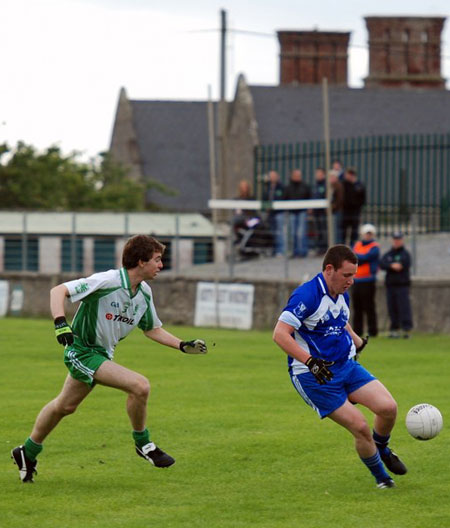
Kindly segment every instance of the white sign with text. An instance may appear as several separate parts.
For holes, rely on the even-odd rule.
[[[7,313],[8,308],[9,290],[9,285],[8,281],[1,280],[0,283],[0,317],[4,317]]]
[[[196,301],[194,323],[195,326],[215,326],[225,328],[230,328],[243,329],[247,330],[252,328],[252,318],[254,294],[254,285],[250,284],[202,282],[197,283]]]

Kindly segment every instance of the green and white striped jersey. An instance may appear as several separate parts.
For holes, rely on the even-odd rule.
[[[68,290],[72,302],[82,301],[73,319],[72,328],[75,335],[75,345],[98,350],[102,353],[106,353],[109,358],[113,358],[115,347],[120,340],[124,338],[137,326],[145,331],[162,326],[155,309],[150,286],[144,282],[140,283],[135,294],[132,294],[128,271],[124,268],[94,274],[88,277],[75,280],[64,283]]]

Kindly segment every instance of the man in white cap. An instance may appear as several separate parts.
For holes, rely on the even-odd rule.
[[[375,301],[376,287],[376,276],[379,266],[380,250],[378,242],[375,240],[376,232],[375,226],[371,224],[364,224],[360,230],[361,238],[352,249],[358,258],[358,269],[354,278],[354,284],[352,288],[353,316],[353,329],[360,336],[364,334],[364,318],[367,318],[368,335],[373,337],[377,336],[378,332],[377,318]]]

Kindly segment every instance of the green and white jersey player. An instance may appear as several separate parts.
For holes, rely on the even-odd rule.
[[[127,393],[127,411],[133,429],[132,433],[137,454],[158,467],[168,467],[176,461],[156,446],[151,440],[146,424],[148,399],[150,388],[149,382],[145,377],[118,364],[113,361],[114,351],[118,342],[129,334],[135,327],[139,327],[147,337],[159,343],[189,354],[204,354],[208,351],[204,340],[184,341],[164,330],[155,310],[151,289],[145,281],[154,279],[163,266],[162,261],[165,246],[152,237],[145,235],[137,235],[128,240],[123,251],[121,269],[95,274],[89,277],[60,284],[51,290],[50,301],[51,312],[54,319],[56,337],[59,343],[65,346],[64,361],[69,371],[61,392],[56,398],[43,407],[36,420],[30,436],[24,444],[12,450],[12,456],[19,469],[20,478],[24,482],[33,482],[33,476],[36,471],[37,456],[43,448],[42,443],[63,417],[74,412],[96,384],[119,389]],[[73,302],[81,301],[71,328],[66,321],[64,307],[67,296]]]
[[[154,305],[150,286],[144,282],[138,284],[135,292],[133,292],[128,271],[124,268],[95,274],[89,277],[64,283],[72,302],[82,301],[72,323],[72,328],[74,336],[74,344],[65,348],[65,358],[66,364],[74,377],[92,385],[94,372],[84,365],[88,370],[79,368],[79,351],[86,351],[89,355],[93,349],[103,358],[113,359],[115,347],[120,340],[124,338],[137,326],[145,332],[160,328],[162,324],[157,315]],[[67,326],[62,326],[63,331]]]

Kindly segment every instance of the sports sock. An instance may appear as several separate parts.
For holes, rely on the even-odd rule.
[[[35,461],[37,456],[43,449],[43,445],[35,442],[30,437],[25,441],[24,445],[26,457],[32,461]]]
[[[147,428],[146,428],[142,431],[134,431],[132,432],[133,438],[137,447],[142,447],[150,442],[150,437],[149,432]]]
[[[390,479],[390,477],[386,471],[380,457],[378,450],[372,457],[366,458],[361,458],[362,462],[366,465],[378,483],[387,479]]]
[[[389,450],[388,445],[388,443],[390,439],[390,435],[385,436],[379,435],[374,429],[373,432],[373,438],[379,452],[383,454],[388,454]]]

